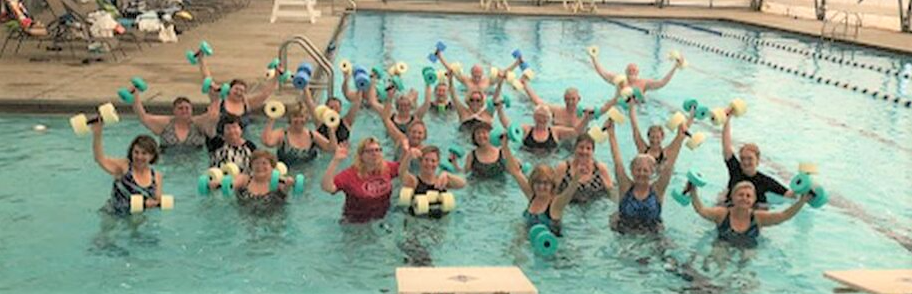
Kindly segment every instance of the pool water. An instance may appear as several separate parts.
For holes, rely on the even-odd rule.
[[[818,210],[807,207],[788,223],[764,229],[759,248],[745,251],[714,246],[715,226],[668,198],[662,214],[667,230],[659,237],[621,236],[608,229],[608,217],[618,208],[607,199],[585,206],[570,206],[565,212],[560,252],[552,257],[538,257],[530,251],[521,214],[527,202],[512,180],[470,181],[469,187],[457,192],[458,210],[441,220],[415,219],[393,209],[384,220],[365,225],[339,225],[343,196],[322,193],[318,182],[331,156],[324,154],[310,165],[291,168],[308,176],[306,194],[292,199],[285,210],[270,216],[252,216],[239,209],[233,198],[196,196],[196,177],[207,167],[205,152],[180,156],[165,154],[156,168],[165,174],[164,193],[176,195],[176,209],[112,222],[96,212],[110,196],[111,178],[93,163],[90,137],[74,138],[65,116],[0,116],[0,163],[6,170],[0,184],[0,292],[25,293],[29,292],[376,293],[396,292],[394,268],[427,261],[436,266],[519,266],[542,293],[668,293],[698,290],[714,293],[828,293],[835,284],[822,278],[823,270],[862,268],[912,268],[911,239],[912,197],[912,110],[864,95],[800,78],[760,65],[729,58],[598,19],[359,13],[352,17],[341,39],[339,56],[364,65],[405,61],[412,67],[405,78],[407,87],[423,87],[419,72],[436,40],[448,42],[447,60],[471,64],[507,66],[512,49],[520,47],[539,77],[531,84],[544,99],[560,104],[565,87],[578,87],[585,105],[602,104],[614,91],[593,72],[583,49],[593,44],[602,47],[600,60],[606,68],[620,72],[629,61],[639,63],[642,77],[661,78],[673,64],[664,57],[672,49],[681,50],[692,66],[678,73],[664,89],[648,93],[649,104],[639,111],[643,126],[662,123],[686,98],[695,97],[707,105],[723,106],[734,97],[744,97],[751,109],[733,123],[735,143],[758,142],[762,149],[761,169],[786,183],[801,160],[820,164],[820,180],[832,194],[830,205]],[[907,79],[834,64],[654,20],[619,20],[624,25],[661,31],[729,50],[752,54],[774,62],[845,79],[908,99]],[[912,58],[842,45],[820,45],[813,39],[720,22],[686,22],[696,26],[743,34],[899,69],[908,68]],[[699,150],[682,150],[671,186],[682,186],[686,169],[698,168],[710,179],[702,194],[707,201],[724,187],[727,177],[720,150],[718,127],[699,122],[694,128],[710,137]],[[125,157],[127,144],[139,133],[149,133],[130,116],[104,130],[106,154]],[[429,115],[429,142],[441,146],[468,143],[454,128],[456,116]],[[363,111],[356,120],[354,140],[373,135],[383,138],[385,156],[391,159],[393,149],[374,113]],[[515,121],[530,122],[532,108],[525,96],[510,89],[506,92],[518,101],[508,112]],[[623,124],[617,132],[625,161],[635,154],[629,126]],[[568,157],[568,150],[542,158],[520,153],[525,160],[555,163]],[[608,145],[598,145],[595,157],[610,164]],[[247,131],[250,138],[259,138],[262,118]],[[675,258],[681,270],[668,272],[666,258]],[[30,131],[38,123],[50,126],[46,134]]]

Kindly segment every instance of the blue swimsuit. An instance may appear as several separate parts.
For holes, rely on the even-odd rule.
[[[662,223],[661,214],[661,205],[658,200],[656,193],[651,187],[647,198],[641,201],[635,198],[633,194],[633,187],[624,194],[620,202],[619,207],[620,216],[617,229],[622,233],[631,232],[657,232],[660,228]]]

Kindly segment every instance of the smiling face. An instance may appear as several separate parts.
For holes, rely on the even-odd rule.
[[[182,120],[186,120],[190,119],[193,115],[192,106],[189,102],[185,101],[179,101],[174,104],[173,109],[173,115],[178,119]]]
[[[639,70],[637,65],[632,63],[626,67],[626,71],[627,78],[629,81],[633,81],[638,79]]]
[[[565,104],[568,109],[576,109],[576,107],[581,98],[576,88],[569,88],[565,91],[564,96],[564,98]]]
[[[422,173],[429,174],[435,174],[436,170],[439,165],[440,156],[439,155],[439,151],[434,152],[424,152],[420,159],[420,168]]]
[[[474,142],[476,146],[485,146],[489,145],[490,133],[491,130],[487,128],[476,128],[473,132],[473,142]]]
[[[648,155],[642,154],[638,154],[631,163],[630,167],[634,182],[637,184],[644,184],[648,185],[655,168],[655,159]]]
[[[661,127],[662,126],[653,126],[651,127],[650,127],[647,134],[650,146],[662,146],[659,144],[661,144],[664,138],[664,132]]]
[[[135,144],[131,150],[131,155],[132,161],[135,166],[148,166],[155,155]]]
[[[484,78],[484,74],[483,70],[480,65],[474,65],[471,69],[471,78],[473,82],[478,83]]]
[[[756,201],[756,196],[755,187],[750,182],[744,181],[739,183],[732,189],[734,189],[731,197],[733,205],[738,208],[748,209],[753,207],[753,206]]]
[[[411,146],[419,146],[426,139],[427,135],[427,131],[426,126],[422,123],[412,123],[409,127],[407,137]]]
[[[545,105],[541,105],[535,108],[533,115],[533,120],[536,126],[542,127],[546,126],[550,123],[551,117],[551,113]]]
[[[755,147],[757,146],[752,144],[748,144],[741,148],[739,152],[740,166],[744,174],[748,176],[754,176],[757,172],[757,168],[759,164],[759,149]]]
[[[236,142],[242,139],[242,129],[238,123],[229,123],[224,125],[223,135],[228,142]]]
[[[341,113],[341,101],[340,101],[337,99],[331,99],[326,102],[326,106],[331,109],[338,113]]]
[[[272,171],[274,167],[268,157],[258,157],[251,162],[252,170],[254,175],[271,175]]]
[[[360,151],[361,159],[366,165],[371,166],[378,166],[382,163],[383,159],[382,148],[377,141],[372,141],[365,144],[363,149]]]
[[[402,96],[396,99],[396,109],[398,113],[403,114],[407,114],[411,112],[412,108],[412,104],[410,98],[406,96]]]
[[[594,152],[594,143],[590,141],[580,141],[575,147],[574,154],[576,158],[582,160],[591,159]]]
[[[243,99],[247,92],[247,88],[246,84],[239,82],[235,82],[231,87],[229,94],[229,99],[238,100],[243,100]]]
[[[447,98],[448,85],[445,83],[438,83],[435,89],[435,96],[437,101],[440,102],[444,102]]]

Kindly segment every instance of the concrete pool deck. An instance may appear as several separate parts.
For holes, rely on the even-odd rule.
[[[131,44],[123,44],[129,57],[116,62],[101,62],[83,65],[80,58],[72,58],[68,51],[61,52],[59,60],[55,53],[36,48],[35,42],[26,42],[17,56],[9,47],[0,62],[0,112],[70,112],[78,109],[86,110],[104,102],[120,100],[116,97],[117,87],[128,86],[130,76],[142,76],[149,84],[150,89],[141,96],[148,108],[169,109],[171,100],[177,96],[187,96],[195,103],[203,104],[209,99],[198,90],[201,79],[197,66],[190,66],[183,56],[185,50],[195,48],[201,40],[207,40],[214,48],[215,54],[207,59],[215,79],[243,78],[254,86],[263,81],[266,64],[277,55],[279,45],[285,40],[295,35],[304,35],[311,39],[319,49],[325,49],[333,37],[343,16],[331,14],[331,6],[325,3],[320,5],[323,15],[316,24],[299,21],[282,21],[272,24],[268,22],[272,5],[272,1],[252,1],[249,7],[223,17],[215,22],[198,26],[180,36],[180,42],[168,44],[152,43],[141,52]],[[822,22],[738,9],[677,7],[659,8],[651,6],[610,6],[600,6],[597,14],[576,14],[582,17],[631,17],[724,20],[810,35],[819,35]],[[476,2],[447,2],[443,5],[432,2],[391,2],[387,4],[377,1],[358,2],[358,11],[387,11],[429,13],[505,14],[518,15],[573,16],[557,3],[544,6],[528,6],[514,3],[510,12],[489,12],[481,10]],[[875,29],[861,29],[858,38],[849,42],[912,55],[912,35]],[[289,103],[296,98],[296,91],[287,86],[274,97]],[[305,58],[304,50],[293,49],[288,51],[290,60],[301,60]],[[6,38],[6,31],[0,37]]]

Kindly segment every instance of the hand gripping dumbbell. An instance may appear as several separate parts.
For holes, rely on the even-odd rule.
[[[735,98],[730,102],[729,107],[725,108],[716,108],[711,111],[711,119],[714,125],[723,125],[728,119],[731,114],[737,117],[741,116],[747,112],[747,105],[745,101],[739,98]]]
[[[436,84],[438,80],[438,76],[436,70],[432,67],[424,67],[422,70],[422,76],[424,81],[426,85],[432,85]]]
[[[364,67],[358,66],[353,67],[353,72],[356,88],[360,91],[368,91],[370,86],[371,80],[370,75]]]
[[[296,89],[303,90],[309,83],[312,77],[313,71],[311,64],[306,62],[303,62],[299,64],[293,79],[293,83]]]
[[[600,126],[591,126],[587,132],[593,139],[597,143],[603,143],[608,139],[608,135],[607,131],[604,127]],[[615,107],[612,107],[607,111],[608,119],[617,124],[622,124],[626,122],[625,117],[622,112]]]
[[[142,78],[138,77],[132,77],[130,81],[131,81],[132,87],[128,88],[122,87],[118,89],[117,93],[120,99],[126,103],[131,104],[134,102],[136,92],[142,92],[147,91],[148,87],[146,83]]]
[[[490,138],[490,143],[499,148],[502,144],[502,137],[506,137],[510,142],[518,143],[522,141],[524,133],[522,126],[518,122],[514,122],[505,130],[500,127],[496,127],[491,131]]]
[[[264,111],[267,117],[274,119],[278,119],[282,117],[285,113],[286,109],[284,104],[276,100],[271,100],[266,102],[264,106]]]
[[[291,73],[286,71],[280,67],[280,61],[277,57],[268,64],[267,68],[266,77],[271,78],[275,77],[277,74],[279,75],[278,80],[280,84],[284,84],[286,82],[292,77]]]
[[[330,128],[336,128],[341,122],[341,118],[339,114],[335,111],[324,105],[321,105],[316,107],[314,111],[316,116],[315,118]]]
[[[692,169],[687,172],[687,183],[683,191],[675,187],[672,191],[672,196],[676,202],[683,206],[689,205],[692,199],[686,194],[689,192],[695,187],[702,187],[706,185],[706,181],[702,174],[694,169]]]
[[[682,69],[687,67],[689,65],[688,64],[685,58],[676,50],[671,50],[673,51],[669,52],[668,58],[673,61],[675,61],[677,66]]]
[[[438,41],[435,45],[435,48],[434,52],[430,53],[428,56],[428,60],[433,63],[436,63],[438,59],[438,53],[441,53],[445,51],[447,47],[446,46],[442,41]]]
[[[528,232],[528,237],[535,253],[544,256],[550,256],[556,253],[559,247],[559,242],[557,238],[545,224],[536,224],[531,227]]]
[[[112,103],[107,103],[98,107],[98,113],[99,115],[89,120],[86,115],[81,113],[70,118],[70,124],[75,134],[80,136],[90,133],[89,125],[95,123],[100,123],[113,124],[119,122],[119,118],[116,109]]]
[[[229,94],[232,86],[228,83],[220,84],[216,90],[219,92],[219,98],[223,100],[226,99]],[[212,88],[214,82],[211,77],[206,77],[202,83],[201,92],[204,94],[208,94]]]
[[[195,52],[190,50],[186,51],[185,55],[188,61],[191,65],[195,65],[198,63],[198,59],[201,55],[210,56],[213,54],[213,50],[211,46],[205,41],[201,41],[198,50]]]
[[[466,152],[463,148],[457,145],[451,145],[448,149],[450,156],[460,161],[465,156]],[[439,166],[443,170],[452,173],[456,172],[455,166],[448,160],[440,160]]]
[[[699,120],[703,120],[710,116],[710,109],[707,107],[699,104],[699,102],[695,99],[688,99],[683,102],[682,108],[685,112],[689,113],[693,110],[694,111],[695,119]]]
[[[130,202],[130,213],[135,214],[142,213],[145,209],[145,197],[139,194],[131,195]],[[171,195],[162,195],[160,201],[159,206],[161,210],[172,210],[174,206],[174,197]]]
[[[697,148],[704,142],[706,138],[704,133],[700,132],[691,133],[690,131],[685,131],[685,135],[689,137],[688,142],[687,140],[686,145],[689,149],[693,150]],[[681,112],[677,112],[667,121],[665,126],[671,131],[677,130],[680,125],[686,123],[687,119],[685,115]]]

